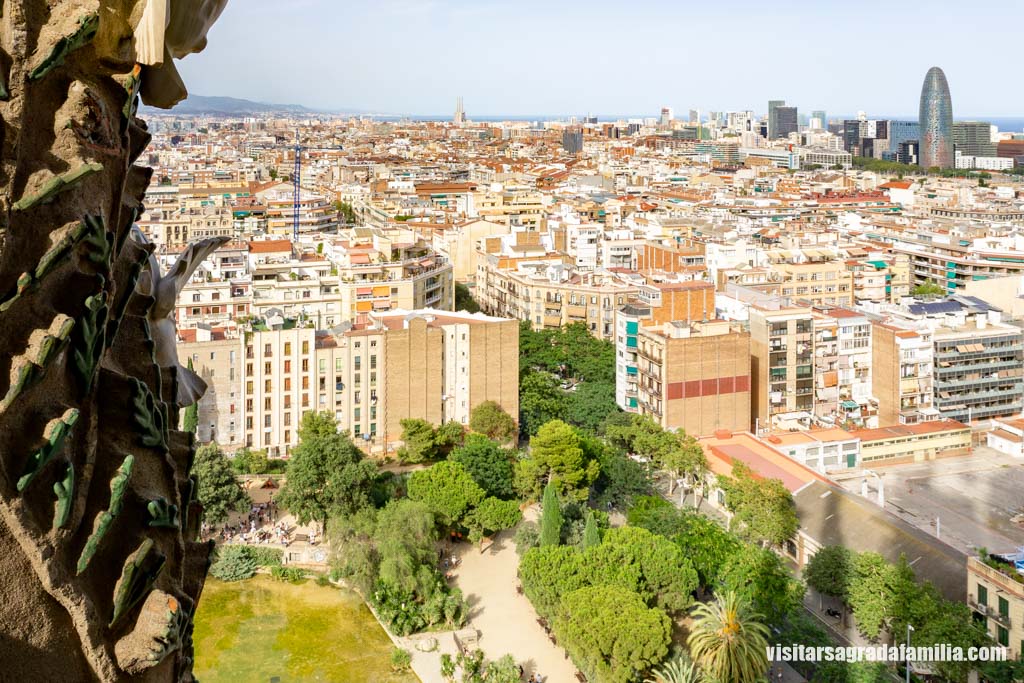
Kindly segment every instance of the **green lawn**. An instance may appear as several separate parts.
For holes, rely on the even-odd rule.
[[[316,681],[374,683],[412,683],[418,680],[413,674],[394,674],[390,667],[391,642],[357,594],[335,588],[317,586],[312,580],[296,585],[260,576],[247,581],[228,583],[209,578],[197,610],[194,639],[196,655],[195,676],[205,683],[267,683],[277,676],[279,683],[295,683]]]

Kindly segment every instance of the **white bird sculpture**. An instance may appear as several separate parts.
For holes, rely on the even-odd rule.
[[[140,276],[136,289],[141,294],[154,297],[155,301],[148,314],[151,335],[154,341],[156,361],[160,367],[177,368],[178,385],[177,400],[179,406],[186,407],[195,403],[205,393],[207,385],[196,373],[181,365],[178,360],[176,322],[173,315],[178,296],[200,264],[210,255],[229,241],[230,237],[214,237],[191,243],[165,275],[161,275],[159,262],[154,255],[150,254],[147,266]],[[136,225],[132,230],[133,239],[144,246],[150,242]]]

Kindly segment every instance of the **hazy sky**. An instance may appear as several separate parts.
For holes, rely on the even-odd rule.
[[[452,112],[457,95],[464,96],[467,115],[526,114],[656,114],[660,107],[766,111],[768,99],[784,99],[806,113],[823,108],[831,115],[864,110],[873,115],[916,114],[922,79],[930,65],[942,66],[949,78],[955,115],[1024,116],[1023,62],[1018,41],[1024,8],[1022,0],[723,0],[696,3],[692,0],[367,0],[230,0],[203,53],[186,58],[179,67],[191,92],[328,108],[361,108],[383,113],[436,114]]]

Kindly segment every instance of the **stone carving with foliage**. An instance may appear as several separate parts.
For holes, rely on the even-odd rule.
[[[183,400],[194,401],[205,389],[170,359],[174,330],[166,324],[181,284],[216,244],[196,245],[183,265],[162,278],[153,265],[153,245],[128,238],[140,213],[152,171],[135,163],[150,142],[145,123],[136,116],[139,101],[166,108],[187,96],[173,60],[203,49],[209,29],[227,0],[0,0],[0,657],[5,681],[192,681],[192,617],[209,565],[210,544],[196,542],[200,508],[192,499],[194,439],[174,429]]]

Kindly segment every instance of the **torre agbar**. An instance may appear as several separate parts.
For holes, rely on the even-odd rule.
[[[952,133],[952,108],[950,92],[946,76],[940,67],[932,67],[926,74],[922,88],[919,113],[920,123],[920,165],[925,168],[952,168],[955,162]]]

